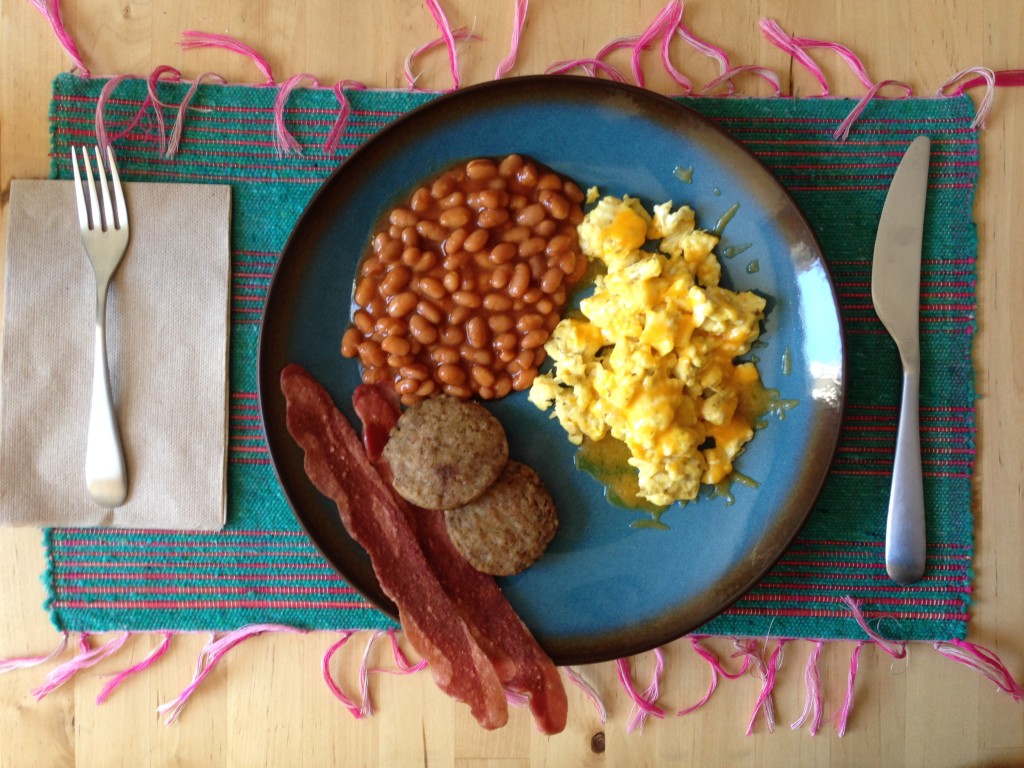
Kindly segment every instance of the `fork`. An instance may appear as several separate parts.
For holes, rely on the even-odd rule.
[[[127,211],[112,148],[107,147],[107,155],[111,178],[109,187],[99,148],[94,149],[102,199],[102,210],[88,154],[84,147],[80,147],[89,200],[87,204],[76,152],[72,146],[71,155],[82,241],[94,272],[96,288],[96,311],[93,378],[87,441],[85,474],[88,493],[97,504],[108,508],[122,505],[127,496],[128,483],[121,441],[112,402],[106,346],[106,301],[110,282],[126,251],[130,235]],[[111,200],[111,187],[114,194],[114,204]]]

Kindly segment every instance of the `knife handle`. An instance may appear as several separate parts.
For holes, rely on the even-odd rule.
[[[909,584],[918,581],[924,575],[926,559],[926,534],[920,442],[919,415],[919,372],[915,369],[904,369],[902,396],[887,522],[885,556],[886,570],[891,579],[900,584]]]

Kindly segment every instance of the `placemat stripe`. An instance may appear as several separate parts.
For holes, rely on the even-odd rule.
[[[973,553],[970,486],[975,454],[971,346],[975,323],[975,229],[970,217],[979,155],[969,98],[873,101],[846,142],[834,142],[831,134],[855,103],[846,99],[682,99],[743,141],[793,194],[817,233],[836,282],[848,348],[850,384],[837,461],[819,501],[801,536],[766,578],[727,612],[700,630],[703,634],[830,638],[863,636],[841,599],[849,594],[861,600],[868,619],[891,618],[885,633],[905,639],[948,639],[966,634]],[[304,148],[302,155],[278,157],[273,138],[274,88],[200,86],[192,103],[177,158],[161,160],[154,125],[144,120],[115,145],[125,179],[230,183],[234,187],[231,367],[229,411],[229,518],[226,530],[212,534],[95,530],[55,530],[46,532],[51,616],[61,629],[233,629],[247,623],[278,622],[306,628],[372,628],[393,626],[341,581],[301,532],[276,483],[259,422],[254,370],[260,312],[279,253],[303,207],[324,179],[364,140],[401,115],[437,95],[399,91],[352,91],[350,122],[335,156],[325,157],[320,149],[335,123],[338,106],[332,91],[294,90],[283,119]],[[881,566],[884,522],[899,397],[897,352],[870,307],[870,261],[877,218],[892,175],[909,141],[922,132],[933,140],[922,284],[922,353],[925,364],[921,415],[930,541],[927,578],[907,588],[892,584]],[[69,177],[68,144],[93,142],[95,106],[103,82],[67,75],[56,78],[51,113],[54,176]],[[144,81],[125,81],[103,111],[111,133],[134,118],[147,95]],[[161,101],[177,104],[188,85],[159,83]],[[726,269],[744,268],[745,257],[736,255]],[[168,128],[176,117],[173,110],[164,111]]]

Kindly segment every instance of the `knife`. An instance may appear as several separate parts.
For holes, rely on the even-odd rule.
[[[900,163],[886,197],[876,237],[872,270],[872,299],[876,313],[897,345],[903,367],[902,394],[886,529],[885,562],[888,575],[898,584],[911,584],[923,576],[926,559],[926,538],[919,428],[919,390],[920,368],[919,333],[921,256],[931,140],[925,135],[914,139]]]

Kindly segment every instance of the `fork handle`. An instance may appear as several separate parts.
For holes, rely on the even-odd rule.
[[[923,489],[919,420],[919,372],[909,367],[904,372],[900,413],[887,522],[885,558],[887,572],[892,580],[900,584],[914,583],[923,576],[926,564],[926,528]]]
[[[127,496],[127,478],[121,442],[113,408],[106,351],[105,327],[107,284],[97,285],[97,309],[95,333],[93,382],[89,416],[86,455],[86,483],[89,494],[97,504],[106,507],[115,507],[123,504]]]

